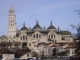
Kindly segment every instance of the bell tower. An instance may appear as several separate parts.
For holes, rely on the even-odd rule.
[[[12,38],[16,36],[16,15],[15,15],[13,6],[11,5],[9,10],[8,21],[8,38]]]

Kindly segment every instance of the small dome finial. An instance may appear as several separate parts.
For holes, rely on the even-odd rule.
[[[25,26],[25,21],[23,24],[24,28]]]
[[[46,29],[44,25],[44,27],[44,32]]]
[[[50,25],[52,26],[52,21],[51,19]]]
[[[60,29],[58,25],[58,32],[60,32]]]
[[[37,19],[36,20],[36,25],[39,25],[39,23]]]

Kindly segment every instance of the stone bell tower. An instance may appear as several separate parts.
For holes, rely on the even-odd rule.
[[[14,38],[16,35],[16,17],[13,6],[11,5],[9,10],[8,21],[8,38]]]

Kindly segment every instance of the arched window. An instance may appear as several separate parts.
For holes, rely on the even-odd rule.
[[[11,25],[12,27],[12,24]]]
[[[21,39],[22,41],[22,36]]]
[[[49,34],[49,38],[50,40],[50,36]]]
[[[53,35],[51,33],[51,38],[53,38]]]
[[[36,34],[36,38],[38,38],[38,34]]]
[[[23,34],[23,40],[25,40],[25,36]]]
[[[27,37],[26,35],[26,39],[27,41]]]
[[[41,35],[39,35],[39,38],[41,38]]]
[[[33,35],[34,37],[35,39],[35,35]]]
[[[54,37],[55,39],[55,34]]]

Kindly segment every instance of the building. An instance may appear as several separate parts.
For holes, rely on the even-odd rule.
[[[22,47],[22,43],[24,42],[28,45],[26,46],[30,48],[30,49],[35,51],[37,49],[35,49],[39,42],[40,43],[44,43],[42,42],[49,43],[62,43],[60,42],[66,43],[70,43],[74,42],[74,38],[71,33],[72,32],[66,31],[59,30],[61,29],[59,27],[57,28],[53,26],[52,22],[51,20],[50,25],[46,30],[45,26],[44,28],[41,27],[37,19],[36,22],[36,23],[34,27],[32,28],[28,28],[25,26],[25,22],[24,21],[23,26],[19,31],[16,27],[16,15],[13,7],[12,4],[9,10],[8,21],[8,34],[9,35],[5,36],[4,35],[0,37],[0,43],[5,42],[10,43],[12,44],[7,46],[10,47],[15,47],[15,42],[17,45],[17,46],[21,48]]]

